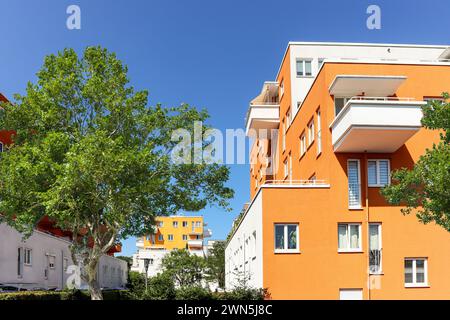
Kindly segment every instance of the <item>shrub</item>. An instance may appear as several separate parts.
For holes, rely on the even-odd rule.
[[[186,286],[184,287],[178,288],[176,291],[176,299],[179,300],[211,300],[213,299],[213,295],[209,290],[204,288],[200,286]]]
[[[22,301],[27,300],[41,300],[39,301],[48,300],[61,300],[61,293],[59,292],[52,292],[25,291],[20,291],[22,292],[6,293],[1,293],[0,296],[0,300],[18,300]]]
[[[40,301],[47,300],[90,300],[90,295],[88,291],[76,290],[65,290],[60,292],[50,291],[26,291],[10,293],[0,293],[0,300],[17,300],[21,301],[28,300],[36,300]],[[103,291],[103,296],[104,300],[128,300],[128,292],[125,290],[109,290],[107,291]]]
[[[176,294],[174,283],[172,277],[167,273],[162,273],[148,279],[148,289],[146,293],[144,289],[144,293],[143,298],[151,300],[170,300],[175,298]]]
[[[270,295],[267,289],[259,289],[242,287],[238,287],[232,291],[225,292],[216,294],[216,297],[221,300],[262,300],[269,299]]]

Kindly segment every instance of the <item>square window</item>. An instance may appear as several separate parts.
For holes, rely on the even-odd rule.
[[[299,251],[299,243],[298,224],[275,224],[275,253],[290,253]]]
[[[362,250],[361,239],[361,224],[338,224],[338,252],[358,252]]]
[[[427,258],[408,258],[404,260],[404,265],[405,287],[419,287],[428,286],[427,265]]]
[[[368,160],[368,181],[369,187],[383,187],[390,184],[390,161],[384,159],[382,160]]]

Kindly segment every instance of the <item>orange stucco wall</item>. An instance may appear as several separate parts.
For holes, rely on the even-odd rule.
[[[302,107],[287,132],[285,152],[281,150],[282,133],[280,128],[278,147],[278,172],[273,179],[284,180],[282,163],[290,152],[292,156],[292,180],[309,179],[314,173],[318,179],[327,180],[331,187],[327,189],[267,188],[262,189],[263,205],[263,282],[275,299],[339,299],[339,288],[352,288],[363,289],[364,299],[450,299],[450,234],[434,224],[422,225],[414,215],[404,216],[400,213],[400,207],[389,206],[379,193],[379,188],[366,188],[366,160],[380,158],[391,160],[391,171],[403,167],[411,167],[424,152],[440,139],[438,132],[422,129],[406,142],[403,147],[391,154],[336,154],[332,146],[330,125],[334,118],[334,102],[327,89],[337,74],[366,75],[403,75],[408,77],[395,94],[399,97],[411,97],[422,101],[424,97],[440,96],[445,91],[450,92],[450,68],[446,66],[377,64],[326,63],[317,77]],[[300,253],[274,254],[274,223],[299,223]],[[367,271],[368,265],[368,222],[382,223],[383,263],[383,274],[369,276]],[[337,224],[347,222],[362,222],[362,253],[337,253],[338,243]],[[426,257],[428,261],[429,288],[404,288],[404,259],[409,257]],[[347,159],[361,159],[362,208],[358,210],[348,210],[348,198]],[[317,136],[304,156],[300,158],[299,138],[312,117],[317,125],[316,111],[320,108],[322,118],[322,154],[317,155]],[[284,77],[286,99],[282,98],[280,102],[280,124],[290,106],[289,59],[282,64],[278,81]],[[251,193],[253,198],[257,189],[251,181]],[[253,156],[258,149],[254,147]]]

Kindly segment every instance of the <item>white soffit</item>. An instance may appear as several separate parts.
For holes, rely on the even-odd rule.
[[[444,50],[444,51],[439,57],[439,59],[450,59],[450,47],[448,47],[448,48]]]
[[[331,95],[338,96],[351,97],[359,95],[372,96],[376,97],[378,96],[382,97],[394,95],[399,87],[407,78],[406,76],[383,76],[361,75],[337,75],[333,81],[329,89]]]

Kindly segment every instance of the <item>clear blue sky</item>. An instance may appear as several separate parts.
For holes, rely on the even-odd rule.
[[[176,105],[182,102],[209,109],[211,116],[210,123],[219,129],[242,128],[249,100],[258,94],[263,81],[274,79],[288,41],[384,42],[395,43],[450,44],[450,21],[446,16],[450,10],[450,2],[446,0],[409,1],[387,0],[270,1],[166,0],[130,0],[126,1],[104,0],[0,0],[0,37],[2,45],[0,51],[0,91],[8,97],[23,92],[27,81],[33,81],[45,55],[56,52],[66,47],[72,47],[79,51],[90,45],[101,45],[116,53],[128,66],[132,84],[138,89],[148,89],[150,93],[150,104]],[[226,213],[216,208],[208,208],[202,212],[217,239],[225,238],[233,220],[249,197],[248,165],[233,165],[229,184],[237,193],[232,203],[233,213]],[[82,30],[69,31],[66,27],[66,8],[72,4],[80,5],[82,14]],[[368,30],[366,26],[366,8],[371,4],[380,5],[382,12],[382,30]],[[124,240],[124,255],[131,255],[135,250],[135,239]]]

